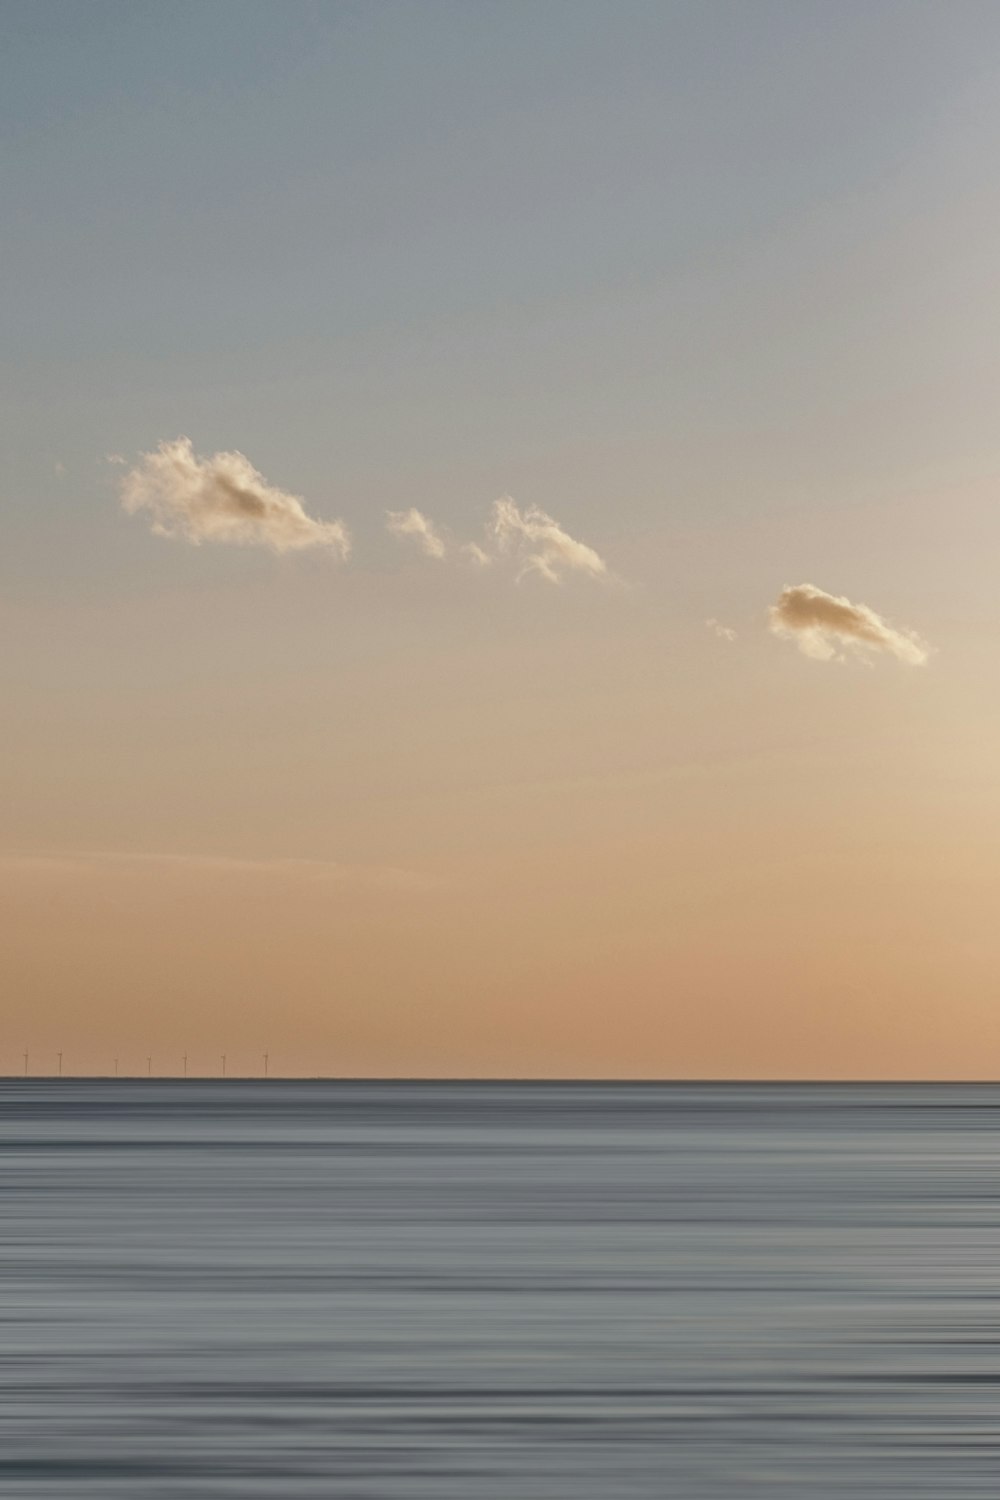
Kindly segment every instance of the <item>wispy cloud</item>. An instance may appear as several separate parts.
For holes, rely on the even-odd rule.
[[[391,866],[356,865],[318,859],[284,858],[255,859],[212,854],[116,851],[110,850],[33,852],[13,850],[0,852],[0,872],[54,874],[82,877],[100,872],[118,872],[138,876],[143,874],[198,875],[303,880],[347,887],[410,890],[433,889],[441,883],[437,878],[422,872]]]
[[[597,579],[607,575],[607,565],[594,549],[572,537],[548,514],[534,505],[522,511],[510,496],[505,496],[494,503],[489,529],[497,551],[514,557],[517,562],[518,580],[533,572],[553,583],[559,583],[568,573],[582,573]]]
[[[796,642],[803,653],[817,660],[843,660],[845,650],[865,658],[874,652],[886,652],[911,665],[923,665],[927,660],[931,650],[914,632],[892,626],[868,606],[829,594],[810,583],[785,588],[769,612],[769,625],[774,634]]]
[[[486,528],[485,545],[472,541],[459,545],[448,542],[432,520],[415,508],[387,513],[386,528],[395,537],[414,541],[425,555],[438,560],[452,555],[482,569],[505,560],[514,564],[517,580],[533,573],[553,583],[560,583],[569,574],[580,573],[596,578],[608,577],[607,565],[594,549],[571,536],[555,519],[534,505],[522,511],[511,497],[505,496],[494,502]]]
[[[219,452],[207,457],[196,456],[189,438],[182,437],[160,443],[156,450],[142,455],[138,463],[121,481],[122,504],[129,513],[150,512],[153,532],[163,536],[178,536],[196,544],[206,541],[265,547],[277,553],[322,547],[345,559],[350,551],[350,537],[342,521],[321,522],[308,515],[300,498],[269,484],[241,452]]]
[[[738,634],[736,630],[721,623],[716,618],[709,618],[706,622],[706,627],[718,638],[728,642],[732,642],[736,640]]]
[[[436,530],[433,523],[415,507],[404,511],[387,511],[386,529],[394,536],[401,539],[411,539],[416,542],[425,555],[437,559],[444,559],[447,546]]]
[[[490,566],[492,562],[491,556],[485,549],[475,542],[463,544],[461,551],[464,556],[476,566],[481,568]]]

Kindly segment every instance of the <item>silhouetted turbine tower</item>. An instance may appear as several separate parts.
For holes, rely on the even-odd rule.
[[[187,1077],[188,1061],[188,1056],[186,1052],[183,1056],[183,1075],[185,1079]]]
[[[266,1079],[268,1076],[268,1071],[269,1055],[266,1051],[263,1056],[264,1070],[264,1078]]]
[[[58,1076],[61,1077],[62,1075],[62,1068],[63,1054],[60,1050],[57,1055],[58,1059]]]
[[[25,1050],[24,1055],[24,1076],[27,1077],[28,1075],[28,1065],[29,1055],[27,1050]]]
[[[151,1056],[147,1056],[147,1076],[151,1076]]]
[[[222,1054],[221,1058],[222,1070],[222,1077],[225,1078],[226,1076],[226,1054]]]

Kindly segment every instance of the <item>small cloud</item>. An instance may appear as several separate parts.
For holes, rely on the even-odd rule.
[[[737,631],[720,623],[716,618],[709,618],[706,622],[706,628],[710,630],[717,638],[730,642],[737,640]]]
[[[56,460],[53,467],[55,475],[60,478],[64,477],[66,475],[67,471],[66,465],[60,460]]]
[[[344,559],[350,552],[350,537],[342,521],[322,522],[307,515],[301,498],[269,485],[241,452],[220,452],[204,459],[195,454],[190,439],[182,437],[160,443],[156,451],[142,455],[139,462],[121,481],[121,502],[128,513],[149,510],[155,535],[181,537],[195,544],[207,541],[265,547],[278,553],[317,547],[325,548]]]
[[[913,632],[893,627],[867,605],[853,603],[845,597],[833,596],[809,583],[785,588],[769,612],[769,627],[774,634],[796,642],[803,653],[817,660],[845,660],[844,648],[864,658],[873,652],[886,652],[911,665],[923,665],[927,660],[931,649]]]
[[[444,558],[446,550],[445,543],[437,533],[432,522],[417,509],[412,507],[405,511],[387,511],[386,529],[394,536],[401,539],[413,538],[425,555],[438,559]]]
[[[576,572],[598,578],[607,575],[607,565],[594,549],[570,536],[553,518],[534,505],[523,512],[508,495],[494,502],[489,529],[498,551],[514,555],[518,562],[517,580],[530,573],[536,573],[553,583],[559,583],[566,574]]]
[[[608,576],[606,564],[594,549],[570,536],[553,518],[537,507],[521,510],[508,495],[494,502],[487,528],[486,546],[471,541],[454,547],[443,539],[431,520],[416,508],[387,512],[386,529],[397,538],[414,540],[426,556],[441,560],[449,554],[461,557],[480,570],[506,557],[514,561],[518,582],[528,573],[536,573],[551,582],[558,583],[569,573],[583,573],[595,578]]]
[[[105,455],[105,461],[110,464],[124,466],[127,462],[126,458],[121,454],[116,452],[112,452]]]

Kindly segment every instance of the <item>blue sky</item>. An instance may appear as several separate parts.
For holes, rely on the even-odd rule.
[[[646,528],[663,507],[724,515],[788,484],[852,483],[843,434],[853,424],[865,474],[896,468],[903,440],[914,464],[938,462],[950,436],[968,446],[968,414],[937,408],[946,430],[932,438],[923,422],[933,382],[989,357],[990,309],[981,305],[998,225],[969,191],[999,143],[995,80],[1000,17],[992,5],[484,5],[52,4],[4,5],[8,41],[0,67],[4,150],[4,361],[12,430],[4,447],[13,507],[47,505],[40,455],[72,466],[92,505],[102,503],[91,466],[107,449],[130,453],[183,430],[203,447],[253,448],[261,469],[341,510],[436,495],[451,516],[541,467],[549,505],[558,471],[587,525],[614,532],[624,511]],[[587,484],[584,433],[616,451],[617,494]],[[903,398],[903,434],[869,432],[865,407]]]

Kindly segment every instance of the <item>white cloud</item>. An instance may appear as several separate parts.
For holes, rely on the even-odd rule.
[[[121,481],[122,506],[131,514],[145,509],[152,517],[152,530],[159,536],[180,536],[196,544],[207,541],[266,547],[277,553],[319,547],[345,559],[350,551],[350,538],[342,521],[322,522],[307,515],[300,498],[268,484],[241,452],[219,452],[205,459],[195,454],[190,439],[184,437],[160,443],[156,451],[142,455],[139,462]]]
[[[416,508],[387,512],[386,529],[397,538],[414,540],[426,556],[437,559],[456,554],[481,570],[504,558],[514,561],[518,581],[529,573],[536,573],[550,582],[559,583],[569,573],[582,573],[596,578],[607,576],[606,564],[594,549],[570,536],[553,518],[537,507],[521,510],[508,495],[494,502],[486,531],[486,546],[471,541],[455,547],[445,542],[432,521]]]
[[[551,582],[559,583],[566,574],[576,572],[596,578],[607,575],[607,565],[594,549],[570,536],[553,518],[534,505],[523,512],[508,495],[494,502],[489,529],[498,551],[503,554],[511,554],[517,559],[519,580],[529,573],[536,573]]]
[[[737,638],[737,631],[720,623],[714,616],[706,621],[706,626],[717,638],[722,639],[728,642],[734,642]]]
[[[867,605],[853,603],[845,597],[833,596],[809,583],[785,588],[769,612],[769,626],[774,634],[796,642],[803,653],[817,660],[844,660],[843,650],[847,649],[864,658],[875,652],[886,652],[911,665],[922,665],[928,660],[929,648],[914,632],[893,627]]]
[[[446,550],[445,544],[436,531],[433,523],[418,510],[412,507],[405,511],[387,511],[386,529],[393,535],[401,539],[413,538],[425,555],[438,559],[444,558]]]

